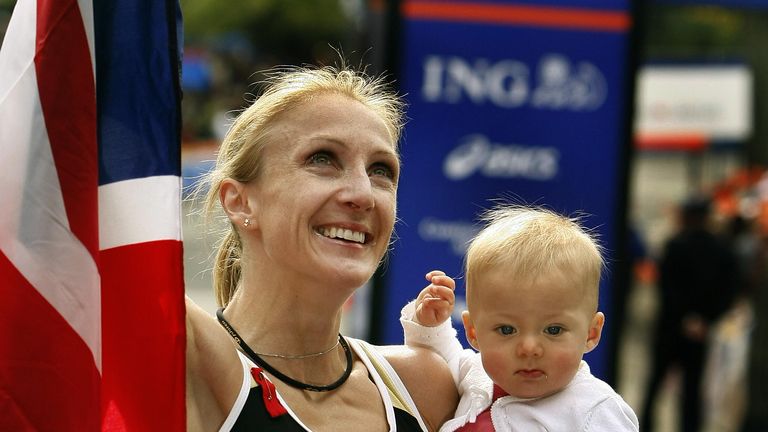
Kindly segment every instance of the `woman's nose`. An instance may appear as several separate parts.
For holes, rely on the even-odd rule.
[[[371,210],[374,206],[373,188],[366,169],[362,168],[358,168],[348,171],[342,180],[345,182],[340,198],[343,203],[354,209]]]

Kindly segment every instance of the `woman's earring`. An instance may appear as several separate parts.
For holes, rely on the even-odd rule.
[[[248,227],[250,224],[250,220],[249,218],[245,218],[245,220],[243,222],[244,227]]]

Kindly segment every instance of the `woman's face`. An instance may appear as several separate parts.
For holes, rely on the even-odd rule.
[[[270,272],[283,272],[314,281],[325,281],[356,288],[365,283],[372,275],[388,247],[395,219],[399,161],[395,146],[382,119],[363,104],[348,97],[335,94],[322,94],[281,114],[272,123],[261,157],[261,169],[259,177],[247,186],[249,199],[256,203],[253,233],[258,237],[257,242],[251,242],[266,261]]]

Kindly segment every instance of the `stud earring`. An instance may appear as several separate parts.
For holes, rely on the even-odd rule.
[[[248,227],[250,224],[250,220],[249,218],[245,218],[245,220],[243,222],[244,227]]]

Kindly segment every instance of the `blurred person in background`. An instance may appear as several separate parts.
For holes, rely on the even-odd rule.
[[[763,226],[753,271],[754,280],[748,297],[753,309],[753,324],[749,340],[749,355],[747,367],[747,405],[742,432],[768,432],[768,426],[768,229]]]
[[[189,431],[241,430],[404,431],[437,430],[454,412],[458,396],[446,364],[439,356],[425,349],[374,346],[340,334],[342,308],[347,299],[373,275],[388,249],[396,215],[396,196],[400,164],[397,145],[402,125],[402,101],[386,89],[382,81],[345,68],[290,68],[273,71],[266,91],[234,120],[220,148],[215,168],[209,174],[204,208],[210,213],[221,207],[229,223],[212,271],[219,309],[216,319],[187,299],[187,422]]]
[[[680,207],[680,230],[666,242],[659,264],[659,296],[660,308],[657,316],[650,374],[647,385],[640,424],[642,431],[654,431],[655,403],[661,384],[673,367],[678,367],[682,376],[680,430],[684,432],[699,432],[702,419],[702,397],[701,384],[707,350],[707,340],[710,327],[729,307],[735,295],[738,283],[738,271],[736,259],[729,245],[709,228],[711,203],[707,197],[695,196],[685,201]]]
[[[755,229],[754,218],[745,216],[749,212],[729,214],[728,202],[720,201],[717,206],[722,215],[725,238],[732,249],[736,258],[738,273],[736,297],[731,307],[709,331],[708,350],[702,387],[705,401],[703,411],[703,430],[707,432],[739,432],[742,423],[746,406],[748,382],[746,372],[749,354],[749,339],[753,324],[753,313],[751,301],[751,294],[754,290],[756,262],[759,240]]]

